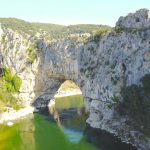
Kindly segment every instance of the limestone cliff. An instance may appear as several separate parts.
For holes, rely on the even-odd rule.
[[[150,74],[150,25],[149,10],[142,9],[125,17],[121,17],[116,24],[115,28],[96,38],[87,34],[75,34],[51,43],[43,39],[39,36],[32,37],[28,36],[24,37],[20,34],[10,29],[2,27],[0,31],[0,52],[1,56],[0,58],[1,66],[7,66],[12,68],[14,72],[23,80],[23,83],[20,92],[17,96],[20,101],[26,105],[32,104],[37,108],[44,107],[57,91],[60,85],[66,80],[71,80],[78,84],[85,98],[85,104],[90,113],[90,115],[87,121],[92,127],[103,129],[114,134],[119,137],[125,142],[129,142],[136,146],[140,150],[148,150],[150,147],[150,137],[136,128],[132,125],[132,119],[126,114],[121,116],[118,111],[119,103],[123,102],[122,88],[131,86],[134,84],[141,88],[142,86],[141,80],[146,74]],[[28,51],[31,47],[37,49],[35,58],[33,62],[29,61],[29,53]]]

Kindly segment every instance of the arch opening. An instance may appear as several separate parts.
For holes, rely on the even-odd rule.
[[[72,81],[71,80],[67,80],[61,84],[57,92],[54,97],[62,97],[74,95],[82,95],[82,93],[78,85]]]
[[[53,98],[54,99],[51,99],[48,105],[50,108],[53,105],[55,105],[55,108],[61,109],[78,108],[84,107],[84,102],[82,93],[78,85],[74,82],[70,80],[67,80],[63,82],[58,89]]]
[[[52,115],[54,120],[57,122],[58,126],[62,127],[68,130],[68,129],[72,129],[76,131],[77,134],[80,131],[84,132],[83,131],[85,128],[85,123],[88,116],[88,114],[85,108],[83,96],[81,91],[78,85],[72,81],[70,80],[66,80],[66,81],[62,83],[55,94],[53,99],[51,99],[48,105],[48,109],[51,116]]]

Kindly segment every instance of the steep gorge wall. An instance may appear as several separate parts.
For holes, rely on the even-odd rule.
[[[1,34],[0,38],[1,44],[0,55],[1,53],[1,65],[11,67],[14,73],[18,74],[23,81],[23,84],[19,94],[17,95],[19,99],[27,105],[31,104],[34,99],[34,106],[39,107],[44,106],[54,95],[61,83],[68,79],[73,81],[78,84],[85,98],[85,104],[90,113],[90,115],[87,121],[92,127],[99,128],[115,134],[120,137],[125,141],[133,144],[141,150],[147,150],[150,146],[150,138],[137,131],[128,124],[129,116],[120,116],[116,110],[116,105],[111,98],[117,97],[122,101],[121,90],[123,86],[129,86],[133,84],[141,85],[140,79],[145,75],[150,73],[150,35],[149,10],[139,10],[139,11],[124,18],[120,18],[116,25],[119,27],[120,31],[115,31],[109,32],[104,36],[96,40],[92,39],[88,40],[83,36],[79,35],[71,36],[66,39],[63,39],[51,44],[41,39],[38,39],[37,47],[42,50],[41,55],[35,60],[33,64],[28,64],[27,61],[28,57],[27,50],[33,42],[33,38],[26,39],[12,30],[2,28],[0,32]],[[112,104],[111,108],[108,107],[108,104]],[[141,137],[144,137],[144,141]]]
[[[11,71],[19,76],[22,80],[22,85],[20,90],[18,94],[16,94],[16,96],[20,101],[23,105],[29,105],[35,96],[34,92],[35,80],[35,76],[39,63],[39,59],[36,60],[32,65],[28,63],[28,57],[27,50],[30,46],[32,41],[28,40],[18,33],[6,28],[1,28],[0,31],[0,46],[1,44],[0,51],[0,67],[6,67],[11,68]]]

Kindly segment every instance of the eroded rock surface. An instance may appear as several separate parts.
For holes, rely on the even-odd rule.
[[[117,26],[125,28],[132,28],[141,29],[150,27],[150,11],[146,9],[141,9],[137,11],[135,12],[137,13],[130,13],[128,16],[124,17],[120,17],[116,24]]]

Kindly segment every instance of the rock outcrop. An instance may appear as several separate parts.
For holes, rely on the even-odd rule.
[[[124,28],[134,28],[138,29],[149,28],[150,26],[150,11],[146,9],[141,9],[139,10],[135,12],[137,13],[130,13],[128,16],[124,17],[120,17],[116,24],[116,26],[118,26]]]
[[[141,78],[145,75],[150,73],[150,26],[149,11],[144,9],[138,11],[134,14],[130,14],[126,17],[121,17],[116,24],[118,28],[121,27],[121,31],[118,32],[114,30],[108,32],[97,40],[91,37],[87,37],[87,35],[72,35],[66,38],[50,44],[46,41],[39,38],[37,41],[37,47],[42,51],[32,64],[27,62],[28,58],[27,50],[34,42],[34,37],[30,38],[24,38],[19,34],[9,29],[1,28],[0,32],[1,50],[0,48],[1,59],[0,61],[2,66],[6,66],[11,67],[13,71],[23,80],[23,84],[19,94],[17,96],[21,103],[28,105],[33,104],[37,108],[46,106],[49,101],[53,96],[63,82],[67,80],[72,80],[79,86],[85,98],[85,105],[90,113],[87,123],[93,127],[102,129],[112,133],[121,138],[123,141],[131,143],[136,146],[140,150],[148,150],[150,147],[150,137],[132,127],[133,126],[127,123],[131,121],[127,115],[123,116],[119,115],[117,111],[117,102],[118,100],[122,101],[121,89],[125,86],[130,86],[134,84],[141,86]]]

